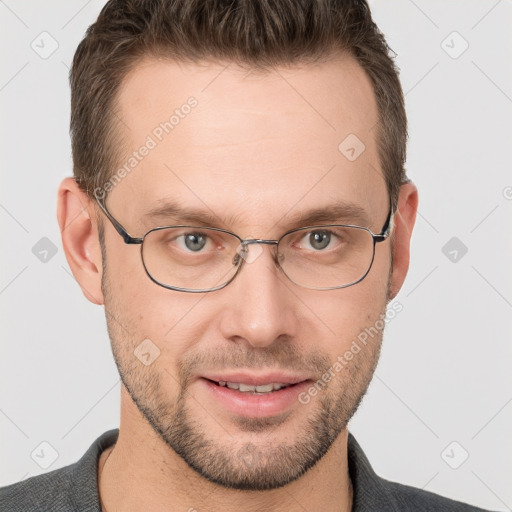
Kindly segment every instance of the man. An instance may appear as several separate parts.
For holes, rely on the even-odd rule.
[[[0,489],[1,510],[318,511],[481,510],[471,506],[378,478],[347,426],[369,385],[379,357],[386,307],[402,287],[409,264],[409,244],[418,202],[416,187],[404,175],[407,128],[401,86],[383,37],[372,21],[368,7],[363,1],[208,2],[199,0],[110,0],[77,49],[71,73],[74,177],[63,180],[59,192],[58,218],[68,262],[87,299],[105,308],[112,349],[122,380],[120,428],[103,434],[77,464]],[[372,328],[378,334],[364,340],[359,334]]]

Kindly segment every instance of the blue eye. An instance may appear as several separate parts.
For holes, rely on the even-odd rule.
[[[331,233],[327,231],[313,231],[309,233],[309,243],[311,247],[317,250],[322,250],[329,246],[331,239]]]
[[[191,233],[183,235],[184,243],[187,249],[192,250],[190,251],[196,252],[201,251],[205,246],[207,242],[207,237],[199,233]]]

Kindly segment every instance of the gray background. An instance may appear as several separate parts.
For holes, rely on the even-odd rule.
[[[512,300],[511,247],[512,177],[509,171],[512,148],[512,0],[464,1],[389,0],[371,2],[375,18],[397,55],[410,121],[410,138],[407,168],[420,190],[419,215],[413,241],[411,270],[398,299],[404,308],[388,326],[380,364],[368,395],[350,426],[379,475],[494,510],[512,509],[512,455],[511,316]],[[0,287],[1,326],[0,391],[0,486],[75,462],[102,431],[118,426],[120,384],[111,353],[102,309],[87,303],[70,272],[61,247],[55,213],[57,183],[70,172],[68,68],[79,40],[104,3],[100,1],[24,1],[0,0],[1,78],[1,179],[0,216],[2,239]]]

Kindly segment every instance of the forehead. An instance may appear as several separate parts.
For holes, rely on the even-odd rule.
[[[345,200],[365,208],[371,218],[374,211],[387,208],[387,195],[378,157],[375,136],[378,117],[376,104],[370,80],[352,57],[342,55],[323,63],[276,68],[265,72],[243,69],[233,63],[207,62],[191,64],[162,59],[144,59],[125,78],[118,95],[117,113],[124,157],[118,165],[126,170],[111,194],[112,204],[129,202],[134,219],[145,209],[167,199],[215,214],[226,214],[243,224],[266,225],[287,212],[304,210],[330,202]]]

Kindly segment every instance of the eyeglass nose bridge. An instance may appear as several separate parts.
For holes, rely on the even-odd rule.
[[[240,252],[237,253],[233,259],[233,265],[237,265],[241,263],[241,259],[243,262],[245,259],[244,255],[247,251],[247,247],[252,244],[256,244],[273,245],[277,246],[280,240],[258,239],[243,239],[240,244],[241,248]],[[275,257],[276,261],[277,263],[277,259]]]
[[[243,248],[248,245],[258,243],[256,244],[276,245],[277,245],[279,241],[277,240],[257,239],[244,239],[246,240],[242,240],[241,244]]]

